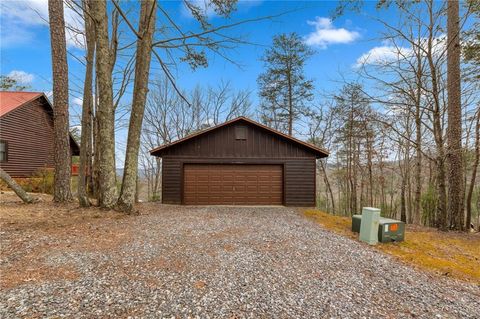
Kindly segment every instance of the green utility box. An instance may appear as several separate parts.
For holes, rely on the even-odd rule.
[[[392,219],[384,218],[381,217],[379,221],[378,232],[378,241],[383,243],[404,241],[405,235],[405,223],[401,221]],[[362,215],[352,215],[352,231],[359,233],[361,225],[361,219]]]
[[[362,221],[360,227],[359,236],[359,240],[367,243],[370,245],[376,245],[378,242],[378,233],[377,231],[379,223],[380,217],[380,209],[372,207],[362,207]]]

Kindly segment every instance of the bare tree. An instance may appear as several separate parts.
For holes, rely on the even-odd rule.
[[[69,97],[68,84],[68,70],[66,44],[63,0],[49,0],[48,5],[52,56],[54,112],[54,142],[55,148],[54,153],[55,167],[53,200],[56,202],[64,202],[72,200],[70,183],[71,173],[71,155],[70,148],[68,98]]]
[[[313,108],[308,118],[308,141],[313,144],[328,149],[333,145],[331,143],[334,135],[333,125],[334,115],[332,111],[325,111],[323,105],[321,105]],[[336,212],[336,208],[332,185],[328,171],[328,157],[323,159],[318,160],[317,163],[324,180],[326,196],[326,211],[332,212],[334,215]]]
[[[470,226],[472,218],[472,201],[473,193],[477,176],[477,173],[480,161],[480,107],[475,114],[476,121],[475,119],[475,131],[474,154],[474,160],[472,166],[472,172],[469,185],[467,194],[466,209],[466,218],[465,229],[470,231]],[[480,216],[480,212],[476,213]]]
[[[102,1],[90,1],[90,14],[94,22],[95,28],[96,52],[96,76],[98,88],[98,105],[96,111],[96,146],[95,161],[98,174],[98,202],[101,208],[113,208],[117,200],[116,174],[115,169],[114,112],[113,83],[112,85],[112,71],[115,64],[116,53],[118,42],[115,29],[113,31],[111,41],[109,35],[108,20],[106,2]],[[117,19],[117,15],[113,14],[113,20]]]
[[[144,0],[141,5],[140,20],[138,30],[138,37],[137,44],[134,89],[127,144],[125,166],[121,191],[117,204],[117,208],[125,212],[131,212],[135,199],[138,169],[138,157],[141,131],[144,112],[147,95],[151,56],[153,35],[155,29],[156,7],[156,0]]]
[[[463,169],[462,146],[462,117],[461,94],[460,59],[461,52],[460,39],[460,28],[459,5],[459,1],[447,1],[447,73],[448,81],[447,85],[448,95],[448,130],[447,128],[448,144],[447,158],[448,164],[448,210],[450,214],[450,227],[455,230],[462,230],[464,225],[464,196]]]
[[[368,148],[373,149],[370,145],[369,137],[373,135],[373,128],[371,119],[374,115],[368,98],[363,92],[362,86],[357,83],[347,83],[334,98],[335,104],[331,110],[334,114],[335,126],[337,131],[335,135],[334,143],[338,145],[337,154],[345,168],[343,174],[345,182],[344,191],[346,204],[344,208],[346,213],[351,214],[358,212],[359,204],[361,207],[363,200],[363,193],[364,189],[360,186],[363,184],[365,165],[363,165],[365,154],[367,157],[367,163],[369,155],[364,151]]]
[[[80,206],[85,207],[91,206],[88,198],[87,187],[87,173],[91,175],[91,165],[89,165],[91,161],[92,141],[93,95],[92,89],[93,81],[93,72],[95,48],[95,31],[93,22],[90,13],[90,4],[91,0],[83,0],[82,2],[85,25],[85,33],[86,55],[85,60],[86,66],[84,86],[82,108],[82,117],[81,121],[82,127],[80,149],[80,157],[78,183],[78,198]]]

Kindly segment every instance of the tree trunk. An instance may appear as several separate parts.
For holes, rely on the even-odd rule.
[[[371,139],[373,138],[372,133],[368,128],[368,126],[366,126],[366,133],[367,155],[367,164],[368,174],[369,186],[367,190],[368,200],[367,199],[368,205],[368,206],[372,207],[374,206],[373,193],[373,163],[372,159],[373,153],[373,147]]]
[[[441,136],[436,136],[435,140],[437,145],[437,154],[435,162],[436,166],[436,174],[437,196],[438,199],[436,217],[437,227],[442,230],[448,230],[448,221],[447,202],[446,179],[445,158],[444,151],[443,140]],[[434,120],[436,128],[437,135],[441,135],[441,132],[439,119]]]
[[[415,188],[414,201],[413,224],[421,224],[421,210],[420,212],[421,203],[422,173],[422,153],[421,151],[422,139],[420,111],[420,99],[416,104],[415,116],[416,134],[416,139],[415,152],[416,156],[415,161]]]
[[[138,175],[137,175],[136,180],[136,184],[135,197],[134,199],[135,203],[139,203],[140,199],[139,200],[140,192],[140,179]]]
[[[408,113],[406,123],[407,125],[406,130],[406,134],[408,138],[405,142],[405,153],[403,162],[403,178],[402,185],[403,209],[401,217],[405,223],[412,223],[411,210],[411,206],[410,169],[411,166],[410,161],[410,150],[411,144],[410,140],[411,136],[410,121],[410,113]]]
[[[468,189],[466,207],[467,213],[465,226],[465,230],[468,231],[470,230],[470,227],[472,215],[472,198],[476,179],[477,171],[479,166],[480,158],[480,111],[478,111],[476,115],[477,119],[476,118],[475,137],[475,159],[472,168],[472,173],[469,187]]]
[[[423,74],[422,59],[422,55],[420,47],[421,43],[421,39],[418,39],[418,42],[415,48],[415,56],[417,64],[417,68],[415,74],[416,79],[415,88],[415,115],[414,113],[415,121],[415,178],[414,201],[413,215],[412,222],[415,224],[421,224],[422,217],[421,216],[421,201],[422,179],[422,113],[421,109],[422,89],[423,85],[422,78]]]
[[[447,192],[446,187],[446,179],[445,156],[442,122],[442,112],[440,104],[440,96],[437,75],[437,66],[433,57],[433,44],[434,38],[432,33],[433,31],[433,26],[429,25],[429,34],[427,42],[427,58],[431,75],[432,86],[431,91],[433,99],[433,109],[432,113],[433,121],[433,133],[437,152],[435,160],[436,168],[436,175],[437,197],[438,201],[437,205],[436,220],[437,227],[442,230],[448,230]],[[431,25],[433,22],[431,7],[429,7],[430,23]]]
[[[98,109],[98,87],[96,78],[96,74],[94,74],[94,80],[95,82],[93,86],[94,89],[92,111],[93,111],[91,120],[92,134],[92,156],[90,159],[91,172],[90,176],[89,181],[91,185],[91,188],[93,195],[97,201],[97,205],[99,201],[98,168],[98,159],[97,155],[98,145],[98,127],[96,114]]]
[[[121,193],[117,203],[117,209],[126,212],[131,212],[135,201],[136,186],[136,182],[138,171],[138,158],[141,130],[148,88],[148,83],[150,67],[152,44],[153,35],[155,30],[156,4],[156,0],[144,0],[141,5],[140,21],[138,32],[141,37],[137,41],[135,73],[132,107],[128,135],[125,164]]]
[[[155,159],[156,167],[155,173],[154,182],[152,189],[152,193],[156,199],[159,195],[159,187],[160,189],[163,185],[160,184],[161,180],[162,171],[161,166],[162,168],[162,163],[160,159],[161,158],[156,157]]]
[[[288,70],[287,74],[288,88],[288,135],[291,136],[293,135],[293,118],[294,116],[293,111],[293,94],[292,89],[293,91],[292,85],[291,74],[291,70]]]
[[[335,205],[333,193],[329,179],[327,174],[326,163],[324,163],[321,159],[320,162],[320,166],[322,171],[324,175],[324,179],[326,186],[328,192],[332,203],[332,214],[335,214]]]
[[[401,218],[400,216],[401,221],[402,221],[406,223],[407,222],[406,209],[406,204],[405,193],[406,183],[404,175],[402,178],[401,191]]]
[[[71,155],[70,148],[68,98],[69,97],[68,86],[68,70],[65,31],[63,0],[49,0],[48,4],[51,44],[53,88],[54,138],[54,157],[55,167],[53,200],[56,202],[64,202],[72,200],[70,183],[71,175]]]
[[[82,127],[81,134],[80,157],[78,183],[78,198],[80,206],[85,207],[91,206],[90,205],[87,192],[87,173],[91,174],[92,172],[88,170],[91,156],[92,144],[92,129],[91,125],[93,97],[92,96],[93,70],[95,43],[95,37],[93,23],[90,16],[89,0],[83,0],[83,6],[85,23],[86,43],[86,69],[84,86],[82,112]]]
[[[116,202],[117,198],[115,159],[114,128],[114,113],[113,96],[112,73],[115,58],[112,56],[116,53],[111,51],[109,40],[108,19],[105,1],[91,1],[90,4],[91,12],[90,12],[95,24],[96,54],[96,73],[98,88],[98,96],[99,102],[97,108],[96,120],[97,128],[97,147],[95,157],[95,162],[97,167],[98,179],[98,203],[101,208],[113,208]]]
[[[463,172],[462,147],[461,98],[460,57],[461,51],[459,35],[459,1],[447,1],[447,81],[448,103],[448,125],[447,132],[448,148],[447,157],[448,169],[448,210],[450,214],[450,223],[453,230],[462,230],[464,225],[464,195]]]
[[[1,167],[0,170],[0,179],[4,181],[22,200],[23,202],[27,203],[31,203],[35,202],[35,199],[30,196],[22,189],[20,185],[19,185],[11,178],[9,174],[5,172]]]

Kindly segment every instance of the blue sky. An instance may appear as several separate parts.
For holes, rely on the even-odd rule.
[[[200,83],[214,85],[221,80],[230,81],[237,88],[256,90],[256,79],[262,71],[263,65],[259,59],[270,44],[273,36],[285,32],[296,32],[307,39],[314,39],[309,42],[316,53],[309,62],[306,68],[308,76],[315,79],[316,88],[320,90],[328,90],[336,86],[335,80],[339,78],[339,72],[348,73],[359,57],[373,48],[381,45],[380,40],[376,40],[382,27],[370,18],[379,14],[373,6],[374,2],[367,2],[363,14],[349,12],[335,21],[327,21],[337,3],[330,1],[240,1],[237,12],[232,15],[230,21],[236,21],[258,17],[280,14],[287,11],[294,11],[287,14],[263,21],[246,24],[228,31],[228,35],[241,36],[254,44],[241,46],[229,51],[230,57],[243,66],[240,68],[218,56],[209,55],[209,68],[193,71],[186,65],[179,65],[174,74],[182,88],[190,88]],[[51,68],[49,35],[48,26],[39,16],[46,15],[47,9],[45,0],[7,1],[0,4],[1,12],[0,18],[1,34],[1,75],[11,74],[21,79],[35,91],[51,91]],[[176,22],[187,30],[198,30],[198,24],[187,12],[180,1],[162,2],[166,10],[176,18]],[[83,67],[70,55],[69,64],[72,87],[80,87],[83,76]],[[83,51],[72,44],[68,47],[72,55],[82,58]],[[209,21],[214,25],[230,22],[212,14]],[[328,31],[334,31],[333,36],[341,39],[328,39]],[[390,11],[381,11],[382,17],[388,16]],[[70,18],[67,14],[67,22],[75,22],[75,18]],[[78,94],[72,93],[72,104]],[[156,69],[152,74],[153,77],[160,72]],[[320,37],[315,43],[315,36]],[[20,19],[15,15],[23,15]]]
[[[192,71],[188,65],[180,64],[174,72],[180,88],[189,89],[198,85],[215,85],[221,81],[230,81],[235,89],[248,89],[253,91],[254,107],[257,103],[256,81],[264,66],[260,59],[275,34],[297,32],[316,52],[306,66],[307,76],[315,80],[315,87],[318,92],[333,92],[339,87],[340,74],[351,75],[355,64],[362,55],[370,53],[383,55],[385,46],[379,38],[383,27],[372,18],[381,15],[382,19],[394,21],[396,13],[392,10],[376,11],[374,1],[366,1],[362,12],[348,12],[343,16],[333,21],[329,19],[336,5],[335,1],[257,1],[240,1],[236,12],[227,20],[210,13],[209,20],[212,25],[219,25],[258,17],[276,15],[291,12],[271,19],[242,25],[224,32],[232,36],[242,36],[248,41],[255,44],[239,46],[228,53],[231,58],[241,64],[241,68],[216,55],[209,55],[209,68]],[[0,74],[15,76],[34,91],[51,92],[51,62],[48,24],[44,20],[47,16],[46,0],[36,0],[14,1],[9,0],[0,2],[0,37],[1,55]],[[73,39],[72,33],[67,32],[68,42],[72,124],[78,123],[76,115],[80,114],[81,88],[84,75],[83,66],[75,59],[83,57],[83,51]],[[199,30],[198,23],[187,13],[181,1],[160,1],[164,8],[184,30]],[[66,10],[66,22],[81,29],[81,23],[71,10]],[[138,4],[134,2],[124,2],[122,6],[133,8],[132,19],[135,23]],[[157,67],[153,66],[151,78],[161,75]],[[121,145],[125,133],[120,131],[118,139]],[[125,29],[126,35],[130,31]]]
[[[232,81],[237,88],[242,88],[256,90],[256,79],[263,70],[263,64],[260,59],[275,34],[295,32],[306,39],[315,37],[317,29],[313,23],[319,19],[328,19],[336,5],[335,1],[309,1],[305,2],[297,1],[249,1],[240,3],[238,12],[233,15],[234,21],[258,17],[276,15],[289,11],[294,11],[287,14],[267,20],[244,25],[239,28],[231,29],[228,34],[244,37],[257,45],[243,45],[230,52],[230,56],[241,64],[241,68],[217,56],[211,56],[210,61],[210,67],[193,72],[185,66],[179,69],[178,78],[183,87],[191,87],[198,83],[216,84],[220,79]],[[341,35],[340,39],[329,39],[321,41],[312,41],[311,48],[317,52],[309,61],[306,68],[307,75],[316,80],[316,88],[320,90],[328,90],[337,85],[332,80],[338,79],[338,72],[350,72],[357,59],[372,48],[382,44],[374,39],[378,34],[379,25],[367,16],[378,14],[370,2],[366,2],[365,14],[349,13],[331,22],[331,26],[323,26],[319,31],[334,31],[333,36]],[[214,24],[220,24],[227,21],[214,16],[209,20]],[[183,23],[188,24],[192,22],[188,16],[182,15],[181,19]],[[328,33],[323,36],[328,38]],[[174,10],[175,4],[171,4]]]

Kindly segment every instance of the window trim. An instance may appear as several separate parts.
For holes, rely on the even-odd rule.
[[[3,163],[8,162],[8,141],[4,140],[0,140],[0,143],[4,143],[5,145],[5,160],[1,160],[0,158],[0,162]]]

